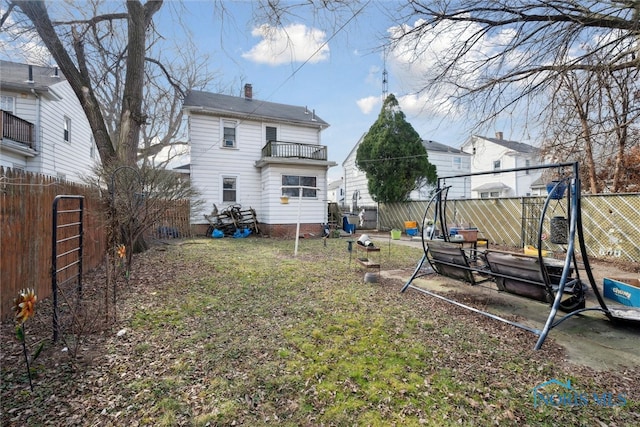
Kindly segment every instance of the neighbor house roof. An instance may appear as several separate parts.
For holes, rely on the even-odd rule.
[[[485,191],[498,190],[509,189],[510,187],[501,182],[493,182],[489,183],[486,183],[478,186],[472,189],[472,191],[478,191],[476,192]]]
[[[0,88],[8,90],[25,91],[29,91],[33,90],[39,93],[49,93],[55,97],[59,96],[51,90],[51,86],[66,80],[62,73],[55,67],[45,67],[0,60]],[[31,74],[29,70],[31,66]]]
[[[321,128],[327,128],[329,124],[316,115],[314,111],[305,107],[269,102],[251,98],[232,96],[201,91],[190,91],[184,100],[184,107],[192,112],[213,113],[230,117],[237,117],[245,119],[263,119],[288,122]]]
[[[470,155],[469,153],[466,153],[459,149],[443,144],[434,141],[428,140],[422,140],[423,145],[427,151],[433,151],[451,153],[457,154]]]
[[[523,143],[515,141],[506,140],[497,138],[478,136],[481,138],[509,149],[510,150],[515,151],[521,153],[533,153],[537,151],[537,148],[528,144]]]

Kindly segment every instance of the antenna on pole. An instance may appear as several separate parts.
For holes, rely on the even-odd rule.
[[[385,99],[386,100],[388,93],[388,73],[386,67],[387,52],[387,48],[385,47],[383,51],[383,63],[382,84],[382,91],[383,103]]]

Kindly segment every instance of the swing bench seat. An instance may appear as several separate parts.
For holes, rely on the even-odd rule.
[[[561,278],[562,269],[557,260],[550,259],[544,261],[541,269],[539,258],[516,253],[489,250],[484,252],[484,256],[487,266],[493,275],[498,290],[546,303],[552,304],[558,291]],[[565,311],[571,311],[585,307],[585,293],[587,289],[586,285],[576,278],[568,277],[562,293],[568,296],[561,303],[559,308]],[[549,287],[545,284],[544,273],[548,275],[550,283]],[[574,273],[571,268],[568,274]]]
[[[559,289],[562,271],[562,267],[557,260],[550,259],[545,261],[543,266],[544,270],[540,268],[539,258],[515,253],[492,250],[485,250],[479,257],[485,261],[484,265],[472,265],[466,252],[459,244],[441,241],[429,241],[427,248],[430,262],[436,273],[455,279],[464,281],[474,285],[491,280],[494,281],[498,290],[504,292],[549,304],[553,304],[555,296]],[[561,302],[559,308],[563,311],[568,312],[585,307],[585,299],[586,285],[576,278],[568,277],[563,290],[564,298]],[[544,273],[548,275],[550,283],[549,287],[545,284]],[[572,268],[568,274],[573,273]]]

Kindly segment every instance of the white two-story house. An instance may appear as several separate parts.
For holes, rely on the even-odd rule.
[[[472,176],[470,184],[473,198],[519,197],[532,195],[538,191],[531,188],[536,186],[535,182],[541,177],[541,172],[537,170],[523,171],[508,173],[499,173],[502,170],[535,166],[539,164],[539,156],[537,147],[519,142],[504,139],[502,132],[497,132],[495,138],[479,136],[474,135],[462,145],[461,150],[472,155],[471,166],[471,173],[492,171],[496,172],[491,174]]]
[[[376,205],[368,191],[368,181],[365,173],[356,166],[357,149],[366,134],[364,134],[347,156],[343,164],[343,173],[346,203],[354,213],[361,207]],[[429,162],[435,166],[438,177],[461,175],[470,173],[471,155],[453,147],[430,140],[423,140],[423,144],[427,152]],[[471,193],[469,178],[457,178],[446,181],[445,185],[452,185],[447,198],[454,199],[469,198]],[[429,200],[435,187],[431,186],[426,186],[410,192],[409,200]]]
[[[204,215],[209,213],[214,205],[220,211],[231,205],[241,205],[242,209],[254,208],[262,233],[274,236],[294,236],[299,222],[301,233],[312,233],[320,237],[323,224],[327,222],[327,170],[337,163],[328,160],[328,148],[321,144],[321,134],[329,125],[308,108],[262,101],[253,98],[251,85],[244,85],[244,98],[200,91],[190,91],[183,104],[189,121],[189,138],[191,157],[190,173],[192,185],[200,192],[200,198],[205,201],[204,211],[192,212],[192,223],[197,232],[206,230],[208,223]]]
[[[75,94],[61,72],[53,67],[43,67],[0,60],[0,99],[2,138],[0,142],[0,167],[37,173],[76,182],[82,182],[84,176],[90,175],[95,164],[99,162],[99,157],[86,116]]]

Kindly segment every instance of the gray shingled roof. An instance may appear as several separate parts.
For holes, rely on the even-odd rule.
[[[249,118],[257,118],[291,122],[317,127],[325,128],[330,125],[320,118],[311,111],[305,107],[274,103],[255,99],[250,99],[201,91],[191,91],[186,97],[184,103],[184,107],[196,112],[198,108],[202,108],[203,112],[209,112],[236,117]]]
[[[511,150],[521,153],[533,153],[538,150],[536,147],[523,143],[515,141],[511,141],[502,139],[486,137],[480,137],[486,140],[505,147]]]
[[[443,144],[434,141],[428,140],[422,140],[423,145],[427,151],[432,151],[445,152],[459,154],[469,154],[465,153],[459,149]]]
[[[49,87],[62,81],[66,80],[62,73],[58,70],[58,76],[55,76],[55,67],[44,67],[33,65],[32,68],[33,82],[29,82],[29,64],[16,63],[8,61],[0,60],[0,86],[8,90],[29,90],[33,89],[40,92],[47,92]]]

